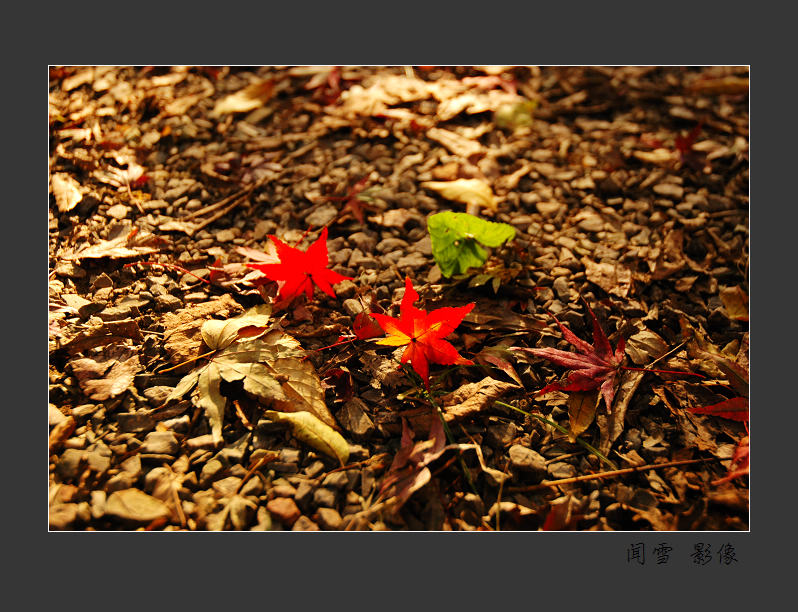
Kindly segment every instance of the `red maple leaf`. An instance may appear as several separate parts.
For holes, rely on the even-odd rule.
[[[473,362],[460,356],[454,346],[444,339],[454,331],[465,315],[473,309],[474,303],[459,307],[445,307],[430,312],[414,307],[413,303],[420,297],[413,287],[410,278],[406,276],[406,290],[400,305],[400,317],[394,318],[383,314],[371,313],[371,317],[376,320],[388,336],[376,343],[389,346],[407,346],[400,360],[402,364],[408,362],[424,381],[429,390],[429,364],[454,365],[452,364],[471,365]]]
[[[577,349],[577,353],[551,348],[534,348],[512,347],[512,349],[530,353],[571,369],[565,382],[555,382],[544,387],[536,395],[542,394],[550,390],[573,391],[581,391],[600,388],[608,411],[612,410],[617,375],[623,364],[625,341],[621,337],[614,353],[607,337],[601,328],[593,312],[585,302],[593,327],[593,345],[579,338],[552,315],[567,341]]]
[[[271,280],[284,283],[280,290],[279,297],[281,301],[290,301],[304,293],[310,301],[313,296],[313,288],[314,284],[325,293],[331,297],[337,297],[331,285],[351,278],[342,275],[327,268],[329,261],[326,242],[327,236],[327,228],[325,227],[316,241],[305,251],[289,246],[274,236],[270,236],[279,257],[279,263],[247,264],[250,268],[258,270]]]
[[[719,355],[702,350],[701,354],[713,361],[728,378],[733,389],[739,393],[740,397],[730,398],[709,406],[699,407],[689,407],[688,410],[693,413],[715,416],[727,419],[745,422],[749,421],[749,403],[748,394],[749,378],[748,371],[738,363]]]
[[[729,481],[733,479],[750,473],[750,436],[745,436],[739,441],[732,457],[730,466],[727,475],[712,482],[713,486]]]

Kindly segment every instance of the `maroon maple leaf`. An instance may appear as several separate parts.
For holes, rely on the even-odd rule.
[[[529,353],[571,369],[565,381],[556,382],[548,385],[535,394],[539,395],[551,390],[572,391],[581,391],[600,388],[608,411],[611,411],[615,392],[616,379],[624,358],[625,340],[621,338],[614,353],[607,337],[601,328],[593,312],[585,302],[593,327],[593,345],[579,338],[552,315],[562,332],[565,339],[576,348],[577,353],[551,348],[534,348],[512,347],[512,349]]]

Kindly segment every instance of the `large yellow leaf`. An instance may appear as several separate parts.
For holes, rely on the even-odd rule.
[[[325,454],[339,461],[343,467],[348,460],[349,456],[349,446],[345,439],[336,431],[321,421],[311,413],[304,411],[285,413],[274,411],[266,411],[265,416],[273,421],[286,423],[291,427],[293,435],[298,439]]]
[[[216,350],[225,348],[238,339],[244,337],[249,338],[256,337],[266,331],[266,326],[270,318],[271,308],[270,304],[262,304],[249,309],[243,314],[225,321],[209,320],[202,325],[201,331],[204,342],[210,348]]]

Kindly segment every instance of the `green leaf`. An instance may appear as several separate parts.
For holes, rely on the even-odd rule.
[[[345,439],[337,432],[312,414],[304,411],[285,413],[274,411],[265,411],[264,416],[274,421],[286,423],[291,427],[293,435],[298,439],[325,454],[339,461],[343,467],[349,459],[349,446]]]
[[[497,247],[515,236],[515,229],[508,224],[491,222],[469,214],[446,211],[429,216],[427,223],[432,245],[432,254],[445,277],[450,277],[454,274],[461,274],[470,268],[482,266],[487,258],[487,253],[479,246]]]

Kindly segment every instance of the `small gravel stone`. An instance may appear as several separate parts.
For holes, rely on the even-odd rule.
[[[679,185],[671,183],[659,183],[653,187],[653,191],[657,194],[675,200],[681,200],[684,194],[684,189]]]
[[[315,518],[322,529],[327,530],[339,530],[342,524],[342,518],[338,512],[338,511],[332,508],[319,508],[315,516]]]
[[[139,477],[129,472],[122,472],[110,478],[106,483],[104,489],[108,494],[121,490],[132,488],[136,483]]]
[[[319,526],[309,518],[303,515],[297,519],[292,528],[292,531],[320,531]]]
[[[223,229],[216,233],[215,238],[217,242],[224,243],[229,242],[233,240],[237,237],[236,233],[231,229]]]
[[[49,515],[49,526],[51,529],[62,530],[70,529],[77,518],[78,514],[78,503],[62,503],[50,508]]]
[[[173,432],[152,431],[145,438],[144,443],[141,449],[141,453],[148,454],[156,454],[175,455],[179,449],[179,444]]]
[[[522,445],[515,444],[509,448],[509,456],[511,464],[516,469],[536,475],[541,478],[545,476],[547,469],[544,457],[535,451]]]
[[[291,527],[301,515],[301,511],[293,499],[284,497],[277,497],[268,501],[266,507],[271,516],[279,520],[286,526]]]
[[[551,476],[557,479],[561,479],[574,477],[576,474],[576,468],[571,464],[563,462],[554,462],[548,466],[548,471]]]
[[[347,487],[349,483],[349,478],[346,471],[340,471],[338,472],[334,472],[329,474],[323,479],[322,484],[323,487],[332,487],[336,489],[341,490]]]
[[[313,494],[313,502],[318,506],[335,507],[336,497],[335,492],[326,488],[317,488]]]
[[[347,241],[362,252],[367,253],[372,252],[375,250],[377,243],[376,239],[366,233],[361,231],[362,232],[356,232],[350,235]]]
[[[297,485],[294,495],[294,499],[300,507],[307,507],[310,505],[315,488],[310,482],[304,480]]]
[[[426,257],[420,253],[416,252],[412,252],[400,258],[396,263],[397,267],[401,269],[406,268],[416,268],[424,266],[429,262]]]
[[[216,478],[221,475],[225,468],[222,462],[218,459],[214,458],[205,463],[202,468],[199,482],[201,486],[206,487]]]
[[[175,296],[168,294],[163,295],[159,295],[155,297],[155,302],[157,307],[162,310],[173,310],[178,308],[182,306],[182,300]]]
[[[101,441],[99,441],[88,449],[87,448],[86,456],[88,467],[100,474],[104,474],[110,467],[112,453],[109,447]]]
[[[299,449],[289,448],[282,448],[279,452],[279,461],[287,463],[299,463],[301,451]]]
[[[364,311],[364,307],[359,300],[353,299],[345,299],[342,306],[344,310],[347,314],[351,316],[355,316],[359,314]]]
[[[153,407],[158,407],[165,403],[166,399],[173,390],[173,387],[165,386],[154,386],[144,390],[143,393],[149,404]]]
[[[570,290],[567,278],[564,276],[559,276],[554,280],[553,284],[553,288],[556,292],[560,300],[567,303],[570,299]]]
[[[150,522],[159,518],[164,518],[170,516],[170,511],[164,502],[145,493],[135,488],[113,491],[107,500],[105,510],[107,514],[126,520],[138,522]]]
[[[80,464],[85,456],[85,451],[76,449],[66,449],[61,455],[56,465],[56,473],[64,480],[73,479],[77,477]]]
[[[310,464],[304,469],[304,473],[310,478],[314,478],[319,475],[325,470],[325,466],[323,462],[318,459]]]
[[[127,217],[130,209],[126,206],[122,204],[117,204],[110,207],[106,212],[107,215],[115,219],[119,220],[123,219]]]
[[[201,449],[212,449],[216,448],[217,444],[211,434],[206,434],[186,440],[185,443],[188,449],[192,450]]]
[[[49,404],[48,409],[48,420],[49,426],[54,426],[59,424],[68,418],[56,408],[53,404]]]
[[[510,422],[499,421],[499,422],[488,427],[486,438],[487,442],[492,446],[498,448],[503,448],[511,443],[512,440],[516,437],[518,429],[514,423]]]

